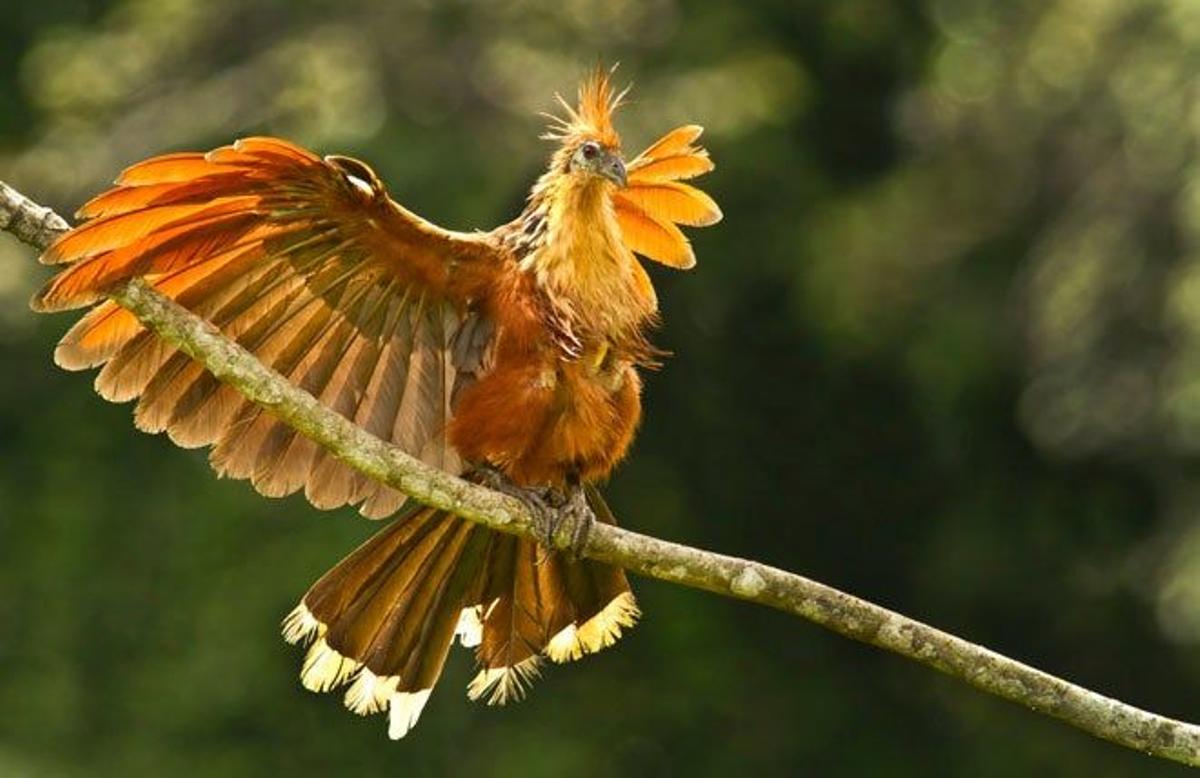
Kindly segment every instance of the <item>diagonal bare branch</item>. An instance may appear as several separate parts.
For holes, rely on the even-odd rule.
[[[920,622],[802,576],[759,563],[673,543],[609,525],[597,524],[588,537],[583,556],[623,567],[631,572],[769,606],[807,619],[846,637],[882,648],[966,682],[979,689],[1056,718],[1093,735],[1148,754],[1200,767],[1200,727],[1125,704]],[[360,428],[293,385],[213,327],[139,280],[113,290],[110,296],[152,330],[205,365],[215,375],[364,474],[425,503],[501,531],[537,539],[536,525],[521,501],[472,484],[427,465]],[[41,251],[68,226],[65,220],[0,181],[0,227]],[[568,530],[555,539],[561,548],[570,542]]]

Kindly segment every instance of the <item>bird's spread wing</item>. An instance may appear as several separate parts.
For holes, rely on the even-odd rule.
[[[493,244],[483,235],[452,233],[428,223],[390,200],[374,173],[360,161],[339,157],[322,158],[278,139],[253,138],[207,153],[172,154],[147,160],[125,170],[112,189],[87,203],[78,215],[88,220],[47,249],[43,262],[67,265],[32,301],[37,310],[60,310],[98,304],[65,335],[55,353],[57,363],[72,370],[104,365],[95,382],[100,395],[117,402],[139,398],[135,421],[144,431],[165,431],[182,447],[213,445],[212,463],[220,474],[249,479],[265,495],[284,495],[303,489],[312,503],[325,509],[355,503],[370,517],[388,516],[403,503],[403,495],[366,479],[217,380],[201,366],[145,330],[133,316],[103,297],[114,285],[140,275],[164,293],[219,327],[260,359],[358,425],[437,466],[456,472],[461,467],[443,435],[456,385],[479,369],[492,328],[476,314],[463,313],[474,288],[500,261]]]
[[[682,181],[712,171],[713,164],[705,150],[694,144],[704,130],[697,125],[686,125],[667,133],[628,164],[628,184],[613,194],[615,210],[627,247],[636,253],[666,265],[683,269],[694,266],[695,258],[691,245],[677,225],[706,226],[719,221],[722,215],[718,206],[706,193]]]

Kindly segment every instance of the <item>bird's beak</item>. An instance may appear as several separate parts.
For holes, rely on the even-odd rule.
[[[627,184],[627,171],[624,163],[620,156],[612,153],[604,162],[599,172],[604,177],[616,184],[620,188],[624,188]]]

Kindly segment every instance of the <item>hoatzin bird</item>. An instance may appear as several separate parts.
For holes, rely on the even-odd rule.
[[[695,254],[677,225],[711,225],[722,217],[712,198],[683,181],[713,169],[696,125],[674,129],[626,164],[611,118],[624,93],[615,95],[607,72],[597,71],[582,82],[576,108],[564,101],[546,136],[559,144],[518,217],[488,232],[457,233],[436,226],[395,203],[367,164],[342,156],[321,157],[281,139],[255,137],[205,153],[172,153],[135,164],[77,213],[84,222],[48,248],[42,262],[64,267],[32,300],[39,312],[94,306],[61,340],[54,355],[59,366],[74,370],[103,365],[94,385],[101,396],[116,403],[137,398],[136,425],[185,447],[212,446],[211,464],[220,475],[247,479],[265,496],[303,492],[319,509],[356,505],[365,517],[394,519],[314,584],[282,625],[287,641],[309,644],[300,678],[307,689],[325,691],[348,684],[344,703],[359,714],[388,711],[392,739],[413,728],[456,638],[475,651],[480,670],[469,686],[469,697],[499,704],[522,696],[542,657],[561,663],[610,646],[640,615],[623,571],[484,528],[439,510],[404,505],[404,495],[366,478],[234,391],[105,297],[106,291],[136,276],[204,318],[326,406],[432,465],[570,512],[583,519],[613,520],[593,487],[625,455],[640,419],[640,368],[659,356],[645,337],[656,318],[656,294],[635,254],[674,268],[692,268]]]

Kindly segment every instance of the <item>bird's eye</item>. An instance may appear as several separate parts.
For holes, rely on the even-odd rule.
[[[588,142],[583,145],[581,150],[584,158],[590,160],[596,158],[600,150],[598,145],[593,142]]]

